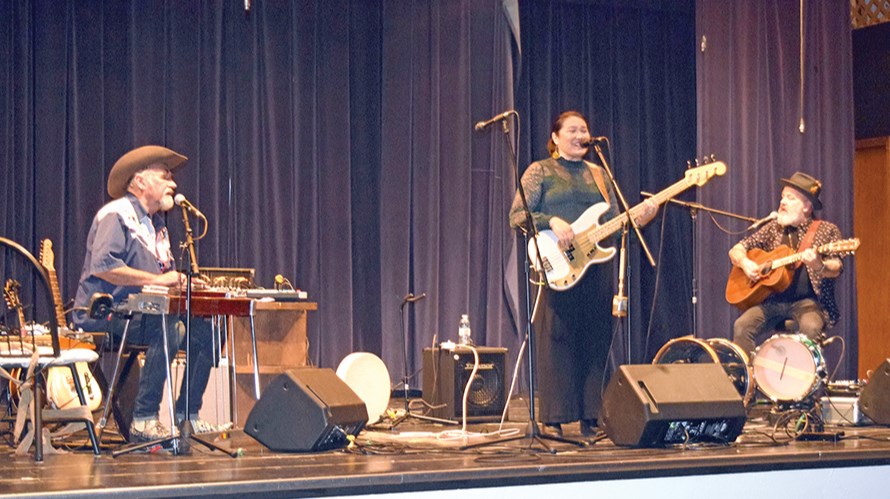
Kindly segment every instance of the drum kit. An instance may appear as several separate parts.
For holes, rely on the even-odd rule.
[[[757,348],[752,359],[738,346],[724,338],[699,339],[689,336],[672,339],[663,346],[654,357],[653,364],[686,363],[720,363],[747,406],[752,400],[757,389],[779,408],[795,408],[812,407],[816,394],[827,381],[826,364],[819,344],[801,334],[775,334]]]

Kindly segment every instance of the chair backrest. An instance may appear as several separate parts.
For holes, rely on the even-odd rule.
[[[5,337],[0,340],[6,346],[16,346],[12,343],[16,341],[25,346],[35,347],[33,334],[25,337],[13,338],[11,332],[14,328],[10,327],[9,322],[19,322],[14,317],[22,317],[28,311],[32,322],[37,322],[38,318],[47,324],[52,350],[52,356],[56,357],[60,356],[59,326],[56,316],[50,282],[46,271],[29,251],[16,242],[0,236],[0,272],[4,285],[4,294],[16,287],[13,283],[17,283],[20,288],[16,290],[22,306],[19,310],[12,310],[8,301],[4,299],[5,313],[4,317],[7,322]],[[10,353],[10,348],[0,348],[0,356],[5,352]],[[16,324],[23,330],[26,324]]]

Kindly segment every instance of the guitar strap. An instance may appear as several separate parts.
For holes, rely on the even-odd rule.
[[[602,195],[606,203],[611,204],[602,169],[591,163],[586,162],[588,166],[592,173],[594,180]]]
[[[815,237],[818,228],[822,220],[814,220],[811,224],[808,230],[797,249],[796,253],[801,253],[810,247]],[[800,260],[795,266],[795,268],[799,267],[802,263]]]

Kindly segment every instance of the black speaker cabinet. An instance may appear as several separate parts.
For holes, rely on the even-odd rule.
[[[874,422],[881,425],[890,425],[890,359],[885,359],[872,374],[868,381],[862,389],[860,396],[860,408],[863,414],[867,416]]]
[[[344,447],[347,442],[347,435],[358,435],[369,417],[365,404],[331,369],[300,368],[285,372],[272,380],[249,414],[244,431],[272,450],[289,452],[320,451]]]
[[[434,406],[443,406],[429,412],[431,416],[453,420],[462,420],[463,416],[462,404],[464,392],[474,367],[474,356],[471,349],[458,346],[453,351],[436,348],[427,348],[423,350],[423,396],[425,401]],[[470,388],[467,400],[467,421],[474,422],[496,421],[500,419],[506,402],[506,348],[484,347],[476,347],[479,354],[479,366]]]
[[[733,442],[741,432],[746,419],[745,407],[739,394],[720,364],[646,364],[621,366],[609,382],[604,396],[601,419],[605,432],[615,444],[642,447],[652,447],[689,442]]]

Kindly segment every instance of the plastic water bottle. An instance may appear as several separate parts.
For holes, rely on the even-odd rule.
[[[459,344],[464,345],[470,345],[472,340],[471,339],[471,329],[468,314],[462,314],[461,319],[459,325],[458,333],[459,337]]]

